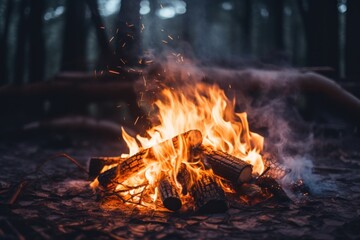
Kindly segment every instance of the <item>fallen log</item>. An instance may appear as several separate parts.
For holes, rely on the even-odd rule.
[[[114,157],[92,157],[90,158],[88,172],[89,170],[89,180],[93,180],[100,174],[102,169],[106,166],[114,164],[117,164],[125,160],[127,158],[116,157],[118,156]]]
[[[193,196],[196,208],[199,212],[206,213],[221,213],[227,211],[228,207],[223,189],[217,184],[214,178],[206,174],[203,174],[200,179],[195,182],[191,188],[191,195]]]
[[[213,148],[204,146],[202,147],[204,154],[205,158],[205,162],[209,164],[213,170],[215,174],[230,181],[235,184],[239,184],[250,181],[252,177],[252,166],[246,162],[240,159],[226,153],[218,150],[214,150]]]
[[[176,185],[170,180],[168,176],[164,176],[159,182],[158,187],[160,194],[160,196],[164,206],[165,207],[170,210],[175,211],[179,210],[181,208],[182,204],[180,197],[177,191]]]
[[[144,168],[145,164],[144,159],[146,158],[155,160],[154,151],[153,147],[149,147],[151,148],[144,149],[120,163],[114,168],[110,169],[103,173],[99,175],[98,180],[100,185],[104,188],[108,190],[113,190],[113,183],[118,183],[122,182],[132,175],[138,172]],[[181,138],[185,141],[185,145],[191,149],[200,146],[202,142],[202,136],[200,131],[196,130],[189,130],[189,131],[174,137],[170,140],[165,141],[155,146],[159,147],[162,145],[169,144],[169,141],[172,141],[174,148],[179,148],[179,139]]]

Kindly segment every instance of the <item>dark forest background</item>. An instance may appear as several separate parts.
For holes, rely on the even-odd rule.
[[[21,119],[20,113],[35,113],[48,115],[65,112],[90,113],[94,116],[101,116],[97,101],[111,99],[111,90],[106,95],[106,88],[95,91],[87,89],[83,91],[84,96],[78,94],[77,89],[67,90],[57,86],[48,90],[42,88],[18,90],[13,87],[58,80],[90,79],[89,77],[108,75],[122,82],[128,82],[136,78],[127,75],[130,69],[142,68],[151,58],[143,57],[166,50],[199,60],[205,64],[213,64],[232,68],[237,67],[278,68],[287,67],[317,71],[334,79],[344,86],[352,86],[351,90],[358,89],[360,78],[360,31],[356,28],[360,20],[360,1],[356,0],[75,0],[0,0],[0,67],[1,105],[4,112],[18,109],[18,119]],[[135,102],[135,96],[126,91],[128,86],[124,85],[121,100],[128,104]],[[117,103],[108,105],[110,109],[122,105]],[[14,122],[13,116],[8,118],[7,122]],[[7,119],[4,113],[1,120]],[[17,120],[22,123],[27,121]]]
[[[230,66],[265,64],[273,65],[315,68],[326,71],[336,79],[355,81],[359,79],[360,69],[357,65],[360,60],[359,35],[356,26],[360,21],[360,2],[355,0],[186,0],[49,0],[1,0],[0,8],[0,84],[34,82],[48,80],[61,71],[91,71],[121,64],[121,58],[129,65],[137,64],[137,58],[151,49],[158,51],[167,47],[190,54],[200,60]]]

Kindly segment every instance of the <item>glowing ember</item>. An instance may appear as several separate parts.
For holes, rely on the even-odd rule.
[[[230,101],[222,90],[216,85],[209,86],[203,83],[196,84],[183,86],[176,89],[168,88],[163,89],[154,104],[156,114],[156,118],[153,122],[153,127],[147,131],[145,136],[136,135],[136,138],[132,137],[122,128],[122,135],[129,149],[129,154],[121,154],[123,159],[130,159],[129,161],[104,167],[101,172],[113,168],[112,173],[115,177],[110,189],[127,204],[135,204],[152,208],[161,206],[158,202],[162,199],[164,204],[172,203],[172,198],[167,198],[165,203],[163,194],[159,194],[159,186],[164,189],[172,186],[175,192],[170,194],[178,196],[184,204],[192,199],[187,193],[191,192],[192,186],[199,185],[199,180],[205,177],[209,183],[216,182],[226,192],[232,192],[227,176],[222,176],[208,166],[204,155],[204,150],[197,154],[197,149],[211,149],[210,154],[220,152],[219,156],[228,158],[226,164],[235,164],[238,160],[240,165],[247,169],[244,173],[259,175],[264,171],[264,165],[261,154],[263,146],[263,137],[249,130],[246,113],[235,113],[235,101]],[[102,188],[98,178],[92,182],[91,186]],[[136,172],[127,171],[134,166],[138,167]],[[236,181],[247,181],[248,177],[241,179],[236,177]],[[185,180],[180,177],[184,175],[184,168],[187,176]],[[173,201],[177,209],[179,203]],[[218,161],[214,158],[209,160]],[[244,171],[240,168],[239,172]]]

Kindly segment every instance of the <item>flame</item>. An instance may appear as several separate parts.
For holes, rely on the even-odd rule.
[[[262,136],[250,131],[246,113],[235,113],[235,101],[230,101],[226,96],[223,90],[216,85],[210,85],[202,83],[183,86],[178,89],[164,88],[153,105],[156,110],[156,119],[152,128],[147,131],[145,136],[137,135],[135,139],[122,128],[122,136],[129,149],[129,154],[122,154],[122,157],[129,157],[144,149],[152,147],[153,155],[144,157],[145,168],[130,177],[116,187],[116,189],[126,202],[135,202],[145,206],[155,208],[159,197],[157,184],[165,172],[181,191],[182,185],[176,180],[181,164],[185,164],[190,173],[192,182],[203,173],[213,174],[211,170],[206,170],[199,166],[199,162],[189,161],[191,157],[185,139],[180,137],[176,148],[170,139],[192,129],[200,130],[203,138],[201,143],[205,146],[210,146],[216,150],[220,150],[239,158],[253,165],[253,173],[260,174],[265,170],[261,154],[264,140]],[[220,179],[220,184],[225,191],[231,191]],[[92,184],[93,188],[97,186],[97,179]]]

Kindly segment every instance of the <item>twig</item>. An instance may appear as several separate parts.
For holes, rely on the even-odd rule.
[[[13,224],[11,224],[11,222],[7,220],[5,220],[9,228],[14,232],[18,239],[19,240],[26,240],[26,238],[17,230]]]
[[[262,177],[263,176],[271,169],[269,165],[263,172],[263,173],[260,174],[256,179],[256,180]]]
[[[15,203],[18,197],[24,188],[27,184],[28,182],[26,180],[22,180],[19,184],[15,192],[12,196],[8,203],[11,205]]]
[[[61,157],[65,158],[69,160],[74,164],[82,171],[87,174],[88,174],[88,170],[84,167],[75,159],[64,153],[63,153],[54,156],[48,159],[47,159],[38,165],[35,172],[39,171],[47,162]]]

